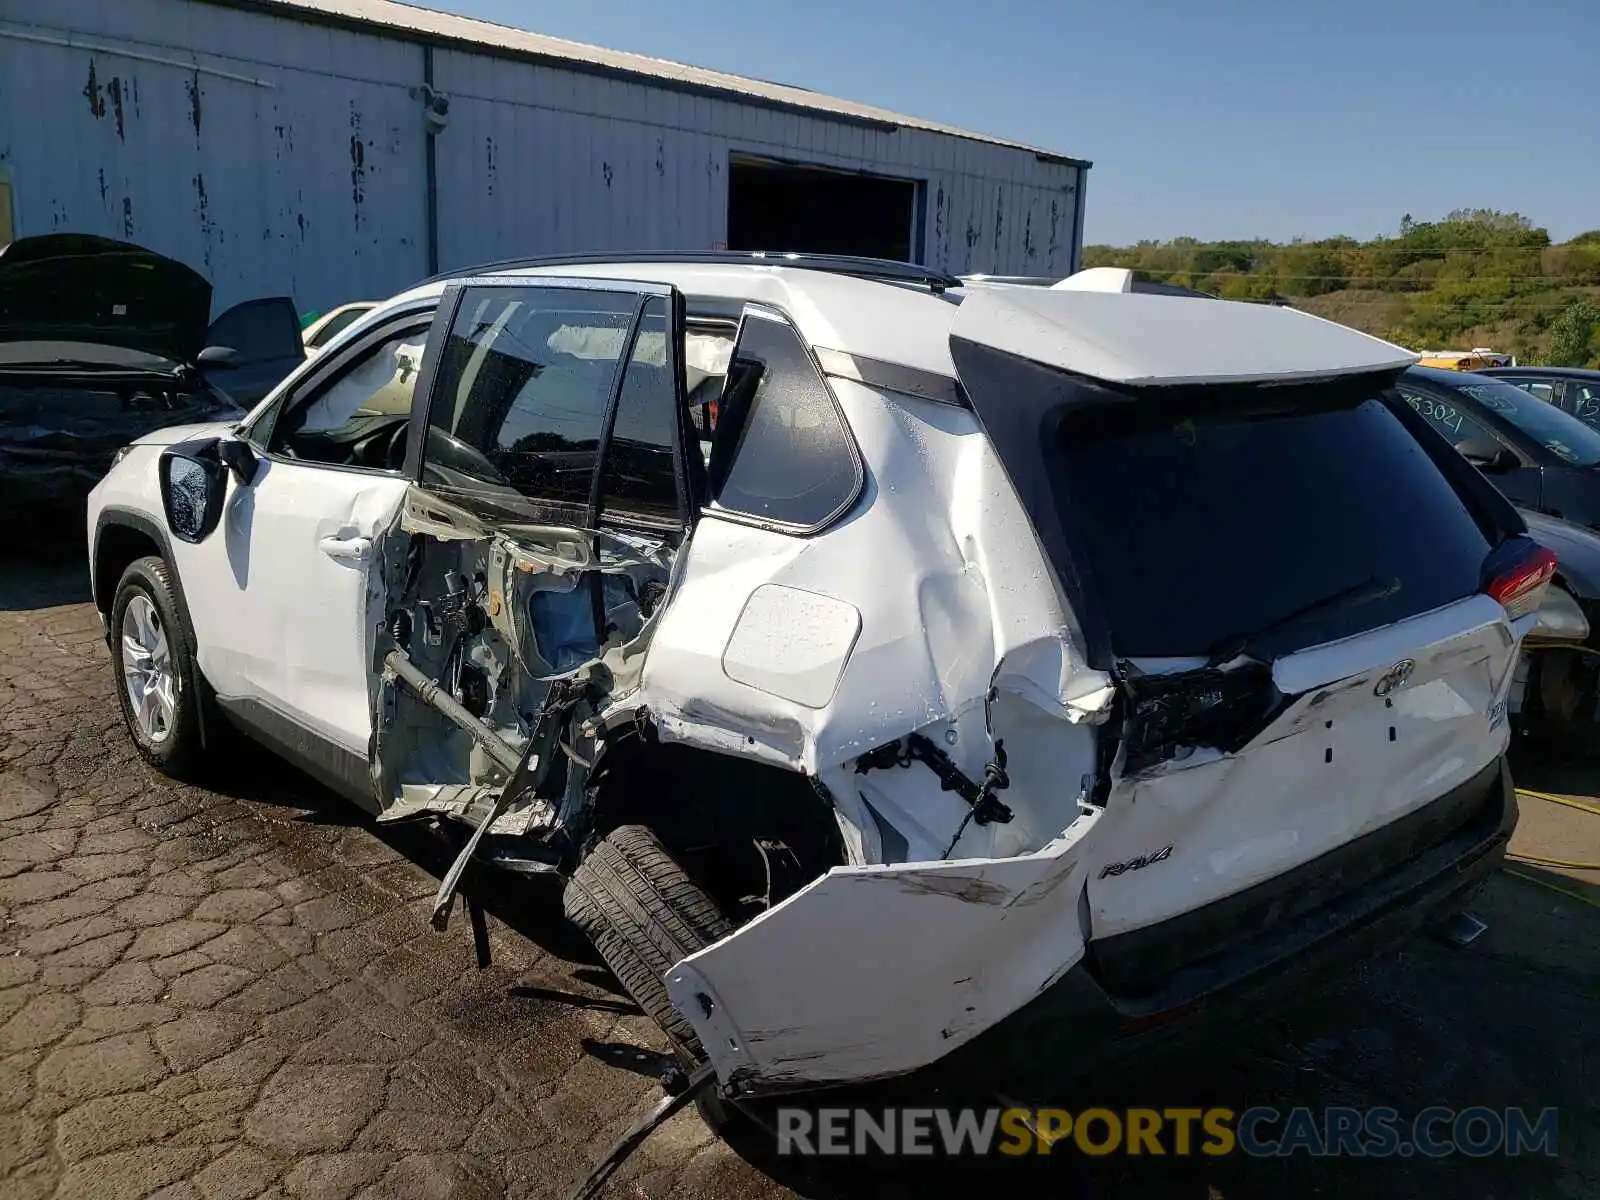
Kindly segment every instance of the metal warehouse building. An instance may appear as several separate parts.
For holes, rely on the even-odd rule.
[[[260,294],[292,294],[302,309],[388,295],[429,273],[499,258],[560,252],[648,249],[799,249],[898,257],[957,272],[1067,275],[1078,265],[1088,162],[802,90],[560,40],[381,0],[6,0],[0,8],[0,240],[62,230],[136,241],[199,268],[214,281],[217,307]]]

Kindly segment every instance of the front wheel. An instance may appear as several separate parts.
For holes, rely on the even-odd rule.
[[[173,592],[168,564],[158,556],[147,556],[129,564],[117,586],[110,614],[111,645],[114,677],[125,722],[140,755],[162,772],[180,778],[191,774],[199,766],[203,751],[200,723],[200,679],[191,650],[187,627]]]

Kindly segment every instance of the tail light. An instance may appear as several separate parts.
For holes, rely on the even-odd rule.
[[[1526,538],[1518,538],[1501,546],[1491,554],[1486,567],[1487,580],[1484,590],[1505,608],[1509,618],[1513,620],[1538,611],[1557,566],[1557,559],[1552,551]]]

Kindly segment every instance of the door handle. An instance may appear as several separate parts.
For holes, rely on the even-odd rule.
[[[342,538],[330,536],[319,539],[318,548],[330,558],[340,561],[359,562],[365,560],[371,549],[372,543],[371,538],[359,537]]]

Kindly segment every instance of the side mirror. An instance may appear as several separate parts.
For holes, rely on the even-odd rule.
[[[220,442],[218,446],[218,455],[222,462],[232,473],[240,486],[248,486],[253,482],[257,472],[259,461],[250,446],[242,440],[228,439]]]
[[[197,365],[204,370],[229,370],[237,367],[240,362],[240,353],[232,347],[214,345],[203,348],[196,359]]]
[[[164,511],[169,529],[178,539],[191,543],[201,542],[214,530],[220,519],[226,494],[227,467],[219,452],[219,440],[215,438],[178,444],[164,451],[160,460],[159,481]]]

